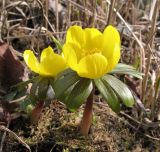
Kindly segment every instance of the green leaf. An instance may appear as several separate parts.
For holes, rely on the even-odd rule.
[[[26,111],[28,106],[31,105],[35,105],[35,101],[34,101],[29,97],[31,96],[27,96],[26,98],[21,101],[23,102],[20,102],[20,108],[22,111]]]
[[[36,100],[41,100],[41,101],[45,99],[46,99],[46,97],[49,85],[49,80],[51,79],[47,78],[40,77],[36,79],[32,84],[32,86],[30,92],[30,96]]]
[[[50,35],[52,40],[56,45],[58,49],[58,50],[62,51],[62,43],[61,45],[60,41],[58,41],[50,32],[49,35]]]
[[[52,83],[52,86],[55,92],[56,99],[57,98],[59,98],[63,93],[64,95],[64,92],[74,84],[79,81],[80,77],[74,72],[67,72],[69,73],[65,73],[65,75],[58,76],[60,77],[56,79],[54,83]]]
[[[41,77],[37,77],[37,78],[32,84],[30,91],[30,97],[31,95],[33,99],[34,97],[37,101],[38,100],[37,97],[38,97],[38,93],[37,89],[39,85],[39,83],[41,79]]]
[[[21,82],[15,85],[11,86],[11,89],[16,88],[20,88],[18,87],[22,88],[26,87],[29,83],[34,83],[32,82],[37,81],[37,78],[38,80],[40,76],[35,76],[37,77],[34,77],[26,81]]]
[[[157,99],[159,94],[158,94],[160,91],[160,76],[156,82],[155,91],[155,101]]]
[[[37,87],[38,91],[38,98],[41,100],[47,99],[46,98],[49,85],[49,80],[46,78],[42,78],[38,85],[38,89]]]
[[[4,99],[8,101],[14,100],[16,96],[18,91],[16,90],[13,91],[9,93],[4,96]]]
[[[86,100],[90,94],[93,88],[93,85],[91,80],[89,79],[81,78],[80,81],[79,80],[70,92],[67,98],[64,102],[71,111],[76,111]]]
[[[104,83],[106,82],[102,80],[104,79],[99,78],[101,79],[95,79],[94,81],[96,86],[105,100],[111,108],[113,111],[118,112],[120,111],[120,103],[116,95],[110,86],[106,83]]]
[[[72,73],[73,75],[73,73],[76,74],[76,72],[70,69],[67,69],[61,72],[55,77],[53,82],[54,82],[63,77],[67,75]]]
[[[132,94],[130,90],[129,89],[126,84],[125,84],[121,81],[115,77],[111,75],[108,74],[108,75],[103,76],[102,79],[112,87],[115,92],[126,106],[128,107],[132,107],[134,103],[134,99]]]
[[[109,73],[114,74],[124,74],[131,75],[137,78],[142,79],[143,74],[137,71],[136,70],[135,68],[129,65],[124,64],[121,63],[117,64],[117,66]]]
[[[66,104],[66,102],[68,98],[68,97],[71,93],[71,92],[76,84],[76,83],[72,85],[57,98],[57,99]]]

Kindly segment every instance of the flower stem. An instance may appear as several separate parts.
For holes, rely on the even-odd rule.
[[[87,136],[92,122],[92,114],[93,102],[93,98],[95,89],[93,88],[92,92],[91,93],[87,99],[84,111],[82,120],[80,126],[80,131],[82,135]]]
[[[42,111],[44,106],[44,102],[43,101],[39,101],[41,102],[38,102],[36,106],[33,110],[31,114],[31,122],[35,124],[36,123],[39,121],[40,117]]]

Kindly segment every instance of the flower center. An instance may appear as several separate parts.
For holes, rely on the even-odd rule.
[[[82,49],[82,58],[86,56],[91,55],[95,53],[101,53],[101,51],[100,50],[96,48],[91,48],[93,49]]]

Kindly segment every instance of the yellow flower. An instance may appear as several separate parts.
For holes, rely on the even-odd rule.
[[[60,55],[54,53],[53,49],[49,46],[49,47],[43,50],[40,57],[40,62],[38,61],[33,52],[34,51],[29,50],[25,50],[23,56],[26,63],[29,68],[34,72],[39,74],[43,76],[49,77],[53,77],[57,75],[59,72],[63,71],[66,67],[66,62],[64,58]]]
[[[79,76],[87,78],[94,79],[98,78],[104,75],[105,73],[109,72],[115,67],[118,62],[120,58],[120,39],[119,32],[114,27],[110,25],[110,26],[106,27],[103,33],[102,33],[98,30],[94,28],[89,28],[83,29],[79,26],[72,26],[68,29],[66,37],[66,41],[63,47],[63,52],[64,56],[66,59],[69,67],[78,73]]]

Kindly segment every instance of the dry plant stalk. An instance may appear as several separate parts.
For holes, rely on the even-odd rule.
[[[49,4],[49,0],[46,0],[45,7],[46,5],[45,10],[46,17],[48,20],[48,16]],[[45,21],[45,25],[47,30],[48,30],[48,23],[46,19]]]
[[[109,13],[107,23],[107,25],[112,24],[114,23],[113,19],[114,17],[113,16],[114,8],[116,0],[111,0],[111,4],[109,9]]]
[[[59,0],[56,0],[56,32],[59,32],[59,15],[58,8]],[[60,37],[58,36],[57,36],[58,38]]]
[[[156,28],[157,16],[158,16],[159,4],[159,0],[154,0],[157,2],[152,4],[155,4],[154,8],[155,8],[154,10],[152,22],[151,28],[148,40],[148,44],[146,46],[148,47],[146,48],[147,50],[149,45],[152,49],[153,47],[153,41],[155,36],[154,36]],[[150,50],[148,53],[146,65],[145,75],[143,80],[142,89],[142,101],[145,102],[145,94],[147,86],[149,72],[151,63],[151,58],[152,54]]]

